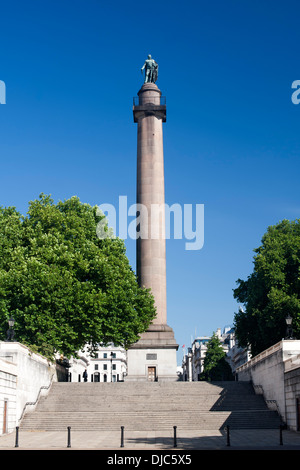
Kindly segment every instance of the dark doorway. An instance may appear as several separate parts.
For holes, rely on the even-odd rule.
[[[297,431],[300,431],[300,397],[299,397],[297,398],[296,399],[296,407],[297,423]]]

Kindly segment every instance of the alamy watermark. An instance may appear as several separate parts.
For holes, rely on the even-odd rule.
[[[4,81],[0,80],[0,104],[6,104],[6,86]]]
[[[292,89],[296,89],[297,90],[293,92],[291,97],[292,103],[296,105],[300,103],[300,80],[294,80],[292,84]]]
[[[139,238],[144,239],[177,239],[186,240],[185,245],[185,250],[200,250],[204,244],[204,204],[184,204],[183,206],[177,203],[170,206],[167,204],[152,204],[148,207],[142,204],[133,204],[128,207],[127,196],[119,196],[119,206],[117,211],[113,204],[102,204],[97,207],[97,216],[105,216],[97,225],[97,236],[101,239],[118,237],[124,240],[128,238],[135,240]]]

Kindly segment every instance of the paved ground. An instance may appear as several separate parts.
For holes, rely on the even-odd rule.
[[[280,430],[230,430],[230,446],[227,445],[227,437],[225,432],[221,431],[181,432],[177,428],[177,449],[174,448],[173,428],[170,432],[131,432],[124,430],[124,447],[120,448],[121,440],[121,432],[95,432],[87,431],[81,432],[71,431],[71,448],[67,448],[68,440],[68,432],[41,432],[19,431],[19,447],[15,448],[16,438],[15,432],[0,436],[0,450],[70,450],[119,450],[132,450],[136,451],[145,450],[167,450],[171,451],[178,450],[211,450],[215,449],[224,450],[247,450],[251,449],[262,450],[300,450],[300,433],[284,430],[282,434],[282,445],[280,445]]]

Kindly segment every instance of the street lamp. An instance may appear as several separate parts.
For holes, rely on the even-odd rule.
[[[112,381],[113,376],[113,367],[112,362],[114,354],[115,353],[111,352],[111,383],[113,380]]]
[[[286,339],[293,339],[293,330],[291,324],[292,326],[292,318],[289,313],[285,320],[286,322],[287,327],[286,334]]]
[[[7,331],[7,336],[6,340],[9,341],[13,341],[15,334],[13,327],[14,327],[15,321],[13,317],[11,316],[12,317],[8,320],[9,328]]]

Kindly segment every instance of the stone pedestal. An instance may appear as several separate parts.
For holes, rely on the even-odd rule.
[[[177,372],[177,361],[176,352],[178,348],[174,336],[172,328],[167,325],[160,325],[152,323],[149,327],[147,331],[142,334],[140,340],[128,350],[127,363],[128,370],[126,380],[167,381],[175,381],[178,379]]]
[[[150,288],[154,297],[157,315],[149,329],[143,334],[138,342],[128,350],[128,375],[127,380],[177,380],[177,370],[176,352],[178,348],[174,336],[173,330],[167,324],[166,279],[165,209],[163,137],[162,123],[166,121],[166,105],[161,103],[161,92],[154,83],[145,83],[138,93],[139,99],[138,104],[133,107],[134,122],[138,123],[137,154],[137,200],[140,223],[136,249],[137,267],[137,274],[140,286]]]

